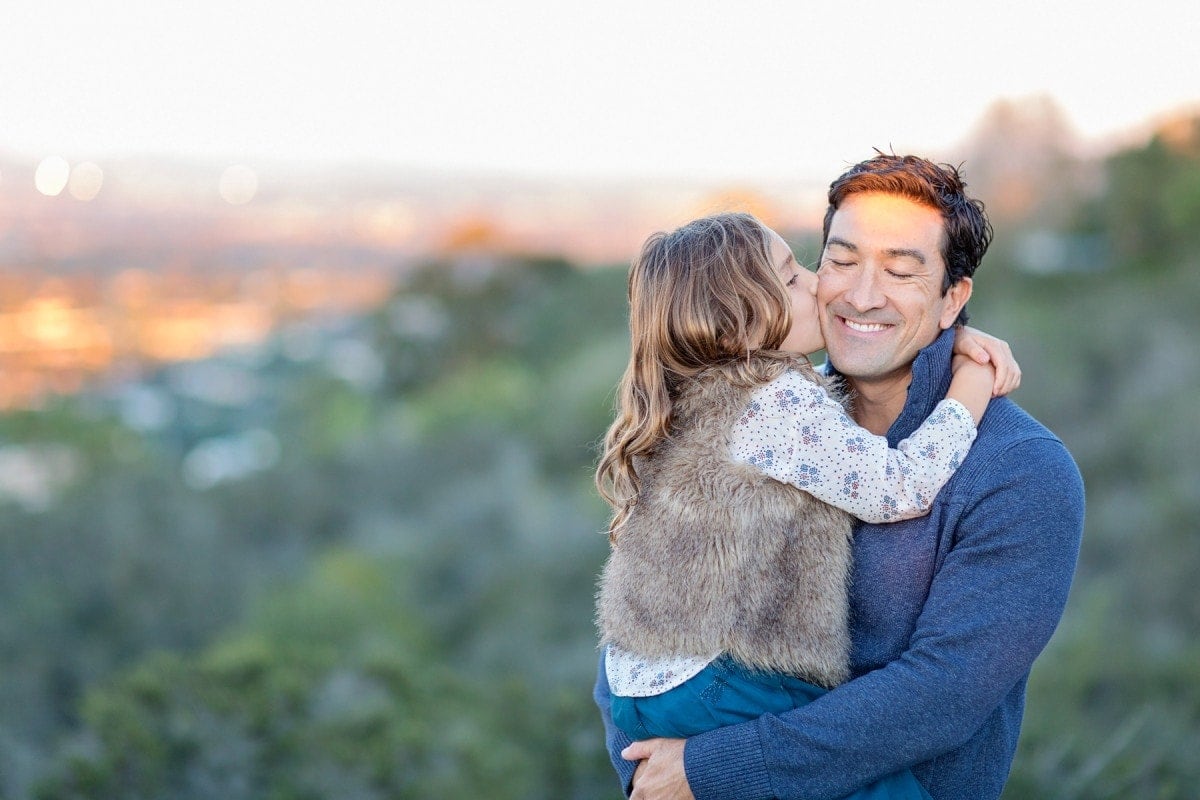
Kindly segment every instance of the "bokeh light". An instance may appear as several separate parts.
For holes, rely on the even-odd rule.
[[[243,205],[248,203],[254,198],[258,188],[258,179],[256,173],[251,169],[243,165],[233,165],[223,171],[218,184],[218,191],[223,200],[232,205]]]
[[[98,165],[92,162],[83,162],[74,167],[71,171],[68,183],[68,190],[72,197],[85,202],[93,199],[98,195],[103,183],[104,176],[103,171]]]
[[[66,160],[58,156],[50,156],[41,161],[35,173],[35,187],[41,194],[52,197],[60,194],[69,182],[70,168]]]

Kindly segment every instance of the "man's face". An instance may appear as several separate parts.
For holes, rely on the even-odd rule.
[[[943,296],[942,289],[945,267],[941,253],[944,225],[939,211],[897,195],[871,192],[849,195],[834,214],[818,274],[817,300],[828,356],[835,367],[858,384],[903,381],[907,386],[911,365],[919,350],[932,342],[942,330],[951,326],[971,294],[971,279],[964,278]]]

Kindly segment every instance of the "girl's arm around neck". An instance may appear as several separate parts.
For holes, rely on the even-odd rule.
[[[987,364],[994,367],[993,397],[1004,396],[1018,388],[1021,381],[1021,370],[1009,346],[1005,341],[968,326],[958,326],[955,332],[954,355],[963,355],[980,364]]]
[[[792,485],[866,522],[890,522],[927,514],[936,495],[962,461],[976,435],[976,425],[960,402],[943,402],[915,433],[892,450],[885,439],[857,425],[837,402],[820,387],[796,373],[788,373],[756,390],[742,417],[735,422],[731,437],[732,458],[754,467],[775,479]]]
[[[968,409],[977,427],[986,409],[993,393],[995,378],[995,369],[989,364],[981,364],[964,355],[955,355],[952,366],[953,376],[946,397],[960,402]]]

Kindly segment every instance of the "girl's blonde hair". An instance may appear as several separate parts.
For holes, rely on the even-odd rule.
[[[642,489],[633,459],[647,455],[671,433],[674,402],[682,386],[704,370],[719,369],[733,384],[749,387],[770,381],[789,366],[809,369],[807,360],[777,350],[791,328],[791,301],[771,255],[771,231],[751,214],[727,213],[698,219],[670,232],[652,234],[631,266],[628,280],[631,344],[631,360],[618,386],[616,418],[607,433],[596,475],[597,489],[615,511],[608,532],[613,543]]]

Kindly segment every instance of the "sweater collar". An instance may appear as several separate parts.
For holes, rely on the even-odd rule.
[[[913,433],[932,412],[935,406],[944,398],[952,377],[951,362],[956,329],[951,328],[943,331],[931,344],[920,350],[912,365],[912,378],[909,386],[905,405],[900,414],[887,433],[889,444],[893,447]],[[828,361],[825,368],[832,375],[842,377]]]
[[[906,403],[899,416],[888,432],[889,443],[894,447],[898,442],[912,434],[933,411],[934,407],[944,398],[951,381],[951,363],[955,334],[954,328],[945,330],[929,345],[921,350],[914,361]]]

